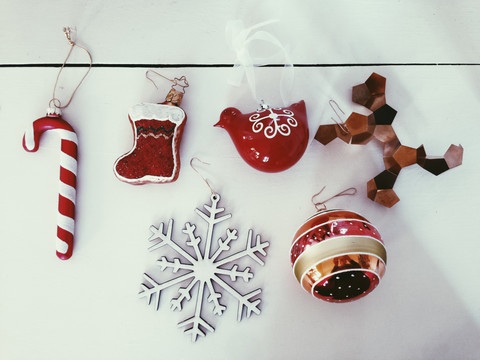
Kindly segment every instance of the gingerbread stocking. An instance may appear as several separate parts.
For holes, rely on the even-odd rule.
[[[159,104],[145,103],[134,105],[129,112],[129,117],[134,133],[134,144],[132,149],[117,160],[114,165],[114,172],[119,180],[136,185],[148,183],[166,183],[175,181],[178,177],[180,168],[179,148],[182,135],[187,118],[186,114],[179,106],[183,97],[183,93],[172,88],[163,103]]]

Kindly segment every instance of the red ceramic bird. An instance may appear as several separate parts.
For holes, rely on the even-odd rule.
[[[221,113],[220,120],[215,126],[224,128],[229,134],[240,155],[250,165],[256,169],[266,172],[279,172],[287,169],[292,166],[301,158],[307,147],[309,134],[305,103],[303,100],[288,107],[271,108],[267,105],[264,105],[254,113],[242,114],[238,109],[231,107],[226,109]]]

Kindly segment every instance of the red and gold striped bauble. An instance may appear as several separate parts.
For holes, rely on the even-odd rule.
[[[385,272],[387,259],[385,246],[377,229],[366,219],[355,212],[343,210],[325,210],[315,214],[302,224],[296,233],[290,250],[291,262],[295,276],[303,288],[317,298],[331,302],[346,302],[358,299],[370,293],[379,283]]]

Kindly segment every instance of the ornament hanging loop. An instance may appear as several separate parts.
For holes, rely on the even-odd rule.
[[[207,178],[204,177],[200,172],[194,165],[193,163],[195,160],[201,163],[206,165],[210,165],[210,163],[206,162],[203,161],[196,157],[193,157],[190,161],[190,165],[195,172],[201,177],[211,191],[212,197],[218,197],[218,195],[213,189],[213,188]]]
[[[326,187],[325,185],[320,191],[312,196],[311,200],[317,211],[322,211],[327,209],[326,204],[329,201],[337,197],[344,196],[352,196],[356,194],[357,193],[357,189],[355,187],[351,187],[342,191],[331,197],[325,200],[321,201],[315,201],[315,198],[321,194],[324,190]]]
[[[92,67],[92,57],[89,51],[85,48],[77,44],[72,38],[72,34],[76,31],[75,28],[69,27],[64,27],[63,30],[67,40],[70,44],[70,48],[68,53],[58,73],[53,90],[52,98],[49,103],[49,107],[59,109],[64,109],[69,105],[73,98],[76,92],[88,74]],[[61,74],[63,70],[73,51],[74,47],[77,47],[85,51],[88,56],[89,60],[89,65],[87,71],[81,79],[78,84],[73,91],[69,99],[65,105],[62,105],[60,100],[56,96],[56,90],[59,80]]]
[[[280,94],[284,106],[288,105],[294,83],[294,72],[293,64],[286,48],[276,37],[267,31],[258,29],[270,24],[278,22],[278,19],[271,19],[246,28],[241,20],[229,21],[226,26],[226,33],[227,41],[236,55],[233,75],[229,81],[231,85],[240,86],[244,78],[246,78],[252,96],[257,103],[260,99],[257,95],[256,82],[256,78],[254,68],[266,65],[270,65],[278,62],[279,53],[284,64],[284,69],[280,78]],[[279,49],[278,53],[265,57],[253,56],[250,51],[250,44],[258,41],[272,45]]]
[[[148,80],[152,82],[156,89],[158,90],[158,87],[155,82],[149,75],[149,73],[153,73],[169,81],[173,84],[171,88],[172,89],[178,91],[179,91],[180,88],[180,92],[184,94],[185,92],[185,88],[189,87],[189,84],[186,78],[186,76],[183,76],[179,78],[170,79],[167,77],[153,70],[147,70],[145,74],[145,76]]]
[[[349,131],[342,120],[342,118],[339,114],[335,108],[336,107],[344,116],[345,114],[344,112],[335,100],[331,99],[330,101],[329,99],[329,104],[332,109],[335,113],[339,121],[338,121],[332,117],[331,118],[341,130],[344,134],[345,135],[349,134]]]
[[[70,45],[73,46],[75,45],[75,43],[72,39],[72,33],[76,31],[76,29],[74,28],[68,27],[64,27],[63,30],[68,42],[69,42]]]

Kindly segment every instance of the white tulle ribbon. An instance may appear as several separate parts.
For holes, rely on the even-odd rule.
[[[258,102],[264,100],[257,96],[254,66],[261,66],[273,63],[278,60],[280,54],[285,65],[280,81],[280,95],[285,106],[289,105],[289,98],[293,85],[294,77],[293,66],[291,62],[287,51],[285,47],[277,38],[267,31],[261,30],[253,31],[271,23],[277,22],[279,20],[269,20],[255,25],[245,29],[242,20],[235,20],[227,23],[226,30],[227,40],[235,53],[236,57],[233,76],[230,78],[229,83],[235,86],[240,86],[245,76],[253,97]],[[267,57],[255,57],[250,54],[249,45],[255,41],[262,41],[273,45],[279,48],[279,52]]]

